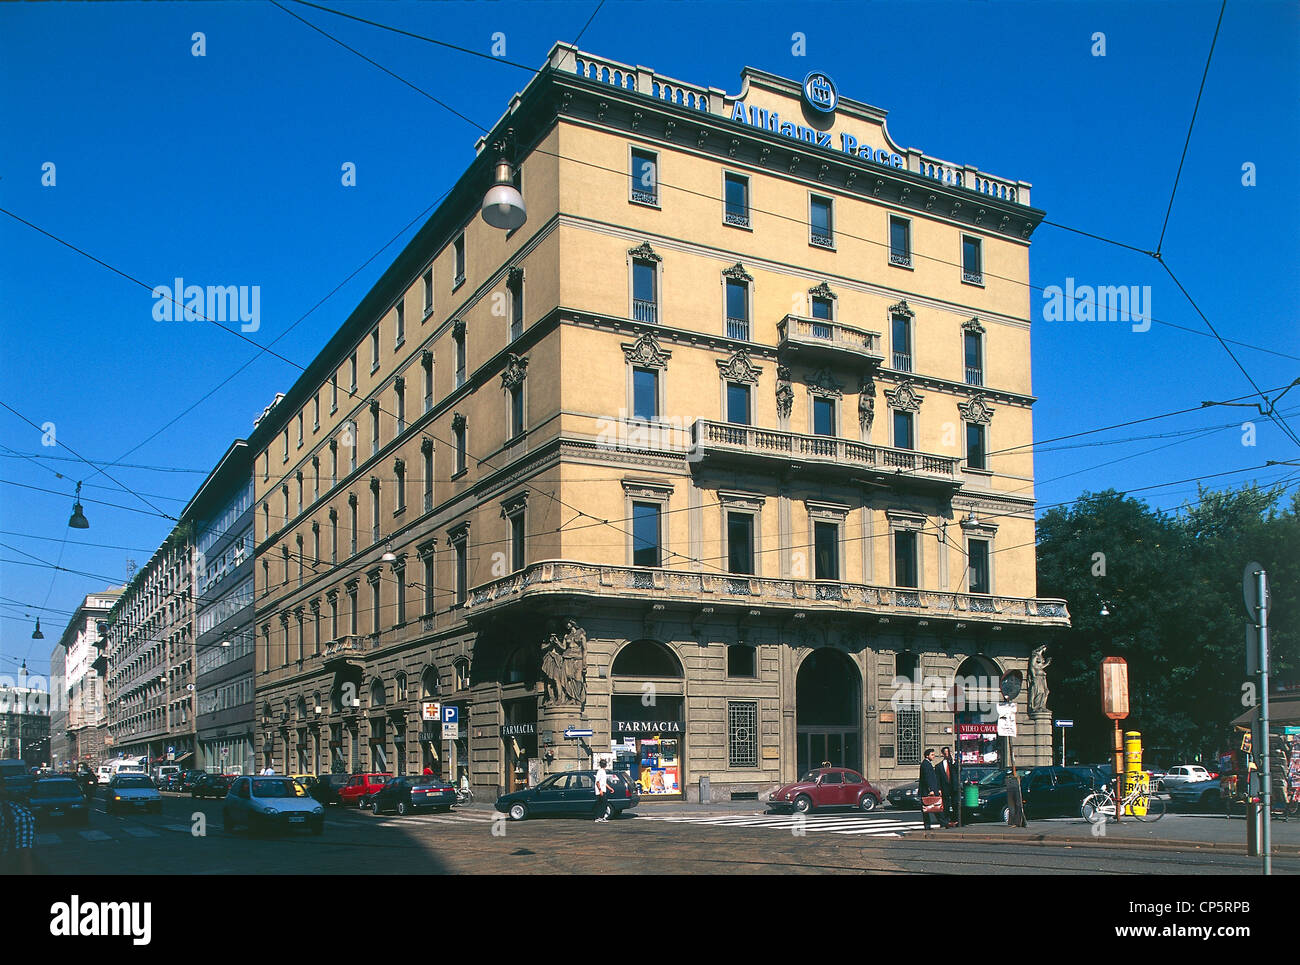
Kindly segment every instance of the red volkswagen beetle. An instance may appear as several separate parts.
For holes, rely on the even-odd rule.
[[[870,783],[858,772],[844,768],[818,768],[808,772],[798,781],[784,785],[770,796],[768,803],[771,810],[791,810],[804,814],[816,808],[832,808],[837,807],[856,808],[862,811],[872,811],[881,805],[882,792]]]

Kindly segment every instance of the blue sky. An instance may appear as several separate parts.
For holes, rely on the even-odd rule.
[[[478,130],[266,3],[3,5],[0,16],[0,206],[152,285],[179,276],[202,283],[261,286],[261,345],[275,339],[446,190],[470,162]],[[930,2],[719,3],[607,1],[580,40],[585,50],[735,93],[745,64],[795,78],[824,69],[845,95],[885,108],[896,142],[1028,182],[1048,220],[1151,250],[1156,247],[1219,9],[1218,4]],[[0,560],[57,562],[91,576],[0,562],[0,676],[24,660],[38,674],[80,597],[125,578],[127,557],[144,564],[171,524],[70,456],[66,446],[97,462],[118,459],[251,360],[251,364],[178,422],[123,459],[111,475],[175,516],[211,466],[298,371],[206,323],[156,323],[148,291],[0,214],[1,400],[37,424],[53,422],[60,447],[42,447],[40,432],[0,408]],[[1232,347],[1259,387],[1283,386],[1300,374],[1296,160],[1300,147],[1300,7],[1229,2],[1163,246],[1164,258],[1224,337],[1255,345]],[[1150,285],[1153,317],[1194,332],[1156,323],[1142,333],[1123,323],[1041,321],[1042,292],[1031,291],[1036,435],[1042,440],[1250,393],[1250,384],[1190,306],[1153,258],[1045,225],[1032,236],[1032,285]],[[1130,489],[1300,457],[1298,448],[1252,410],[1218,408],[1079,439],[1087,448],[1041,447],[1035,461],[1041,505],[1108,487]],[[501,31],[509,60],[538,67],[555,40],[573,40],[597,5],[596,2],[350,3],[337,8],[487,53]],[[488,127],[529,74],[286,2],[286,6]],[[306,365],[412,233],[412,228],[274,347]],[[1195,492],[1189,483],[1138,493],[1158,506],[1174,506]],[[92,529],[65,529],[78,478]],[[1300,478],[1295,467],[1224,476],[1219,482]],[[1300,430],[1300,387],[1281,403]],[[344,161],[357,164],[357,187],[339,184]],[[45,641],[31,641],[28,615],[41,614]],[[193,32],[206,34],[206,57],[191,56]],[[1196,429],[1206,432],[1124,442],[1131,437]],[[806,57],[792,56],[793,33],[806,35]],[[1244,420],[1256,423],[1255,446],[1242,445]],[[1092,56],[1094,33],[1105,33],[1106,56]],[[45,163],[55,164],[55,186],[41,185]],[[1241,183],[1246,163],[1255,165],[1256,186]]]

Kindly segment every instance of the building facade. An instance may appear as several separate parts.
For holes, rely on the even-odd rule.
[[[68,712],[61,685],[66,677],[66,649],[61,642],[52,649],[50,659],[50,669],[51,693],[57,699],[51,700],[49,725],[50,743],[50,761],[55,768],[61,767],[69,762],[69,749]]]
[[[24,663],[16,685],[0,685],[0,760],[24,760],[31,766],[46,766],[51,763],[50,692],[39,686],[31,686]]]
[[[135,573],[108,614],[108,643],[106,649],[105,696],[108,712],[107,756],[149,757],[150,765],[169,761],[188,765],[195,750],[194,675],[194,601],[195,597],[193,524],[183,519],[145,566]]]
[[[194,521],[196,556],[195,666],[196,670],[196,766],[212,773],[253,773],[254,642],[253,484],[247,442],[236,439],[181,516]]]
[[[968,762],[1000,763],[995,695],[1000,676],[1017,670],[1033,682],[1019,697],[1017,761],[1047,763],[1051,730],[1040,649],[1069,618],[1063,601],[1035,598],[1028,240],[1044,213],[1029,206],[1030,187],[897,146],[879,109],[840,95],[824,74],[800,83],[748,68],[734,97],[559,46],[545,70],[514,100],[444,203],[250,438],[256,498],[257,762],[290,771],[430,769],[494,794],[609,756],[652,796],[754,796],[822,761],[849,766],[886,785],[913,778],[924,746],[954,745]],[[505,233],[480,220],[478,208],[499,152],[510,154],[529,213],[524,227]]]
[[[93,666],[101,651],[97,645],[107,628],[108,615],[123,591],[119,588],[109,588],[104,591],[86,596],[73,615],[63,633],[60,646],[66,653],[61,687],[52,681],[52,692],[66,695],[66,720],[64,727],[65,753],[58,755],[58,759],[95,766],[106,758],[105,741],[107,727],[103,677]],[[59,738],[59,726],[52,716],[52,740]]]

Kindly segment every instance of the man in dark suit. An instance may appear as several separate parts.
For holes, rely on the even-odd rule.
[[[954,827],[956,822],[956,790],[955,782],[956,774],[950,748],[945,746],[941,750],[941,758],[935,767],[943,800],[943,822],[946,827]]]
[[[925,750],[919,777],[919,796],[923,799],[928,796],[941,795],[942,790],[933,760],[934,754],[933,747]],[[931,812],[923,811],[925,829],[930,831],[932,816]],[[944,820],[940,817],[937,822],[939,828],[944,827]]]

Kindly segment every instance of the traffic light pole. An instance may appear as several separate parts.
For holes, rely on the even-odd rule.
[[[1256,572],[1257,623],[1259,628],[1259,665],[1261,698],[1260,711],[1260,746],[1256,749],[1259,755],[1263,806],[1261,844],[1263,859],[1263,875],[1271,875],[1271,766],[1269,736],[1269,689],[1267,605],[1266,573],[1262,568]]]

